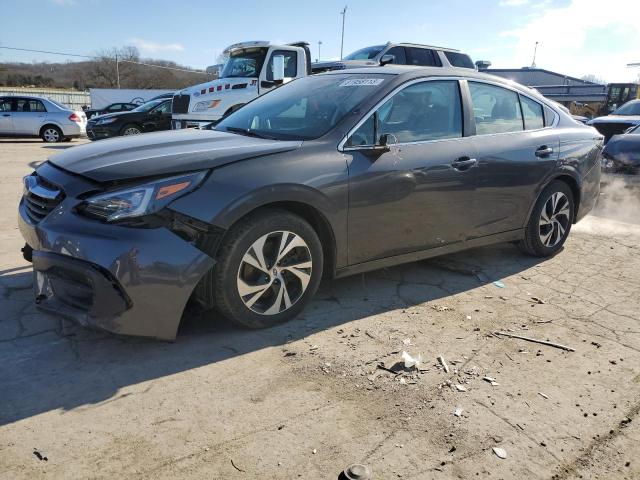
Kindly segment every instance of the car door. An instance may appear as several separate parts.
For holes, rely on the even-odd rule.
[[[0,133],[5,135],[13,133],[12,108],[12,103],[13,103],[11,98],[0,98]]]
[[[523,227],[536,194],[537,188],[557,162],[559,146],[559,138],[556,131],[550,127],[548,119],[545,123],[544,105],[532,98],[505,87],[479,81],[469,81],[468,85],[474,114],[476,134],[474,138],[478,163],[478,182],[476,192],[474,233],[476,237],[505,232]]]
[[[472,223],[472,205],[476,179],[473,139],[463,136],[463,113],[459,82],[454,80],[419,80],[403,87],[388,98],[353,131],[342,148],[348,157],[349,181],[349,263],[354,264],[457,242],[466,239],[468,226]],[[380,138],[387,139],[390,146],[386,152],[375,146]]]
[[[167,130],[171,128],[171,110],[172,100],[168,100],[161,103],[150,111],[143,122],[144,131],[152,131]]]
[[[38,135],[41,127],[45,122],[47,113],[43,102],[37,99],[21,98],[17,98],[15,104],[15,112],[12,112],[14,134],[34,135]]]

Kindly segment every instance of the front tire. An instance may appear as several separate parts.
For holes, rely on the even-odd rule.
[[[40,134],[41,139],[46,143],[57,143],[63,141],[64,137],[62,131],[57,127],[52,125],[48,125],[43,127]]]
[[[566,183],[559,180],[554,180],[543,190],[538,199],[525,228],[525,238],[518,244],[521,250],[530,255],[540,257],[546,257],[553,256],[561,250],[569,234],[575,215],[575,204],[572,190]]]
[[[323,254],[320,241],[314,229],[304,219],[287,211],[274,209],[256,212],[229,230],[218,252],[218,262],[214,269],[214,301],[217,308],[228,319],[241,326],[254,329],[269,327],[291,320],[301,312],[316,292],[322,276],[323,264]]]

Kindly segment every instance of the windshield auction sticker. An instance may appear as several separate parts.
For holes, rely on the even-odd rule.
[[[351,79],[345,80],[339,84],[340,87],[357,86],[374,86],[378,85],[382,83],[384,79],[380,78],[365,78],[363,79]]]

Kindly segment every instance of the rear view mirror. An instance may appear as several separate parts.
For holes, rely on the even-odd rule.
[[[273,81],[280,81],[284,79],[284,72],[285,68],[284,55],[276,55],[271,59],[273,60],[272,65]]]
[[[386,54],[382,56],[380,60],[380,65],[383,66],[387,64],[394,63],[395,61],[395,56],[391,54]]]

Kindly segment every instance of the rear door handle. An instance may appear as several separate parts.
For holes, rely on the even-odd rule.
[[[477,160],[475,158],[471,158],[467,156],[463,156],[453,161],[452,164],[453,168],[459,171],[463,171],[467,170],[476,164]]]
[[[540,147],[535,151],[535,155],[540,158],[545,158],[549,156],[553,153],[553,148],[552,148],[545,145]]]

